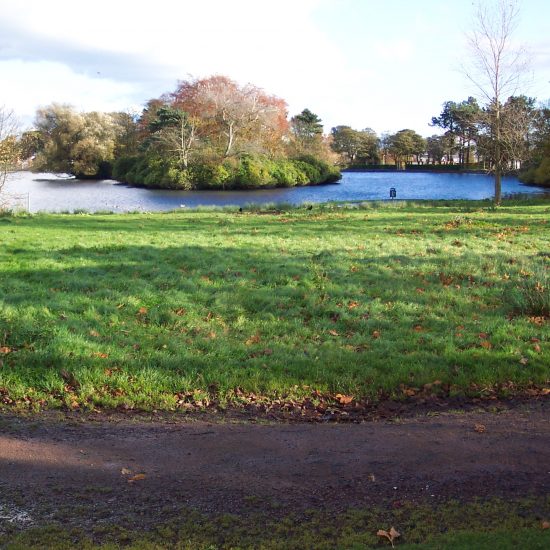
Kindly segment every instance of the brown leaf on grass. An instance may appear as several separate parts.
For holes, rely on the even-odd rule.
[[[374,332],[373,330],[372,337],[375,339],[381,338],[380,337],[381,334],[380,331],[376,330]]]
[[[178,308],[174,310],[174,313],[178,316],[184,316],[186,313],[186,309],[184,308]]]
[[[481,332],[478,335],[478,337],[481,339],[487,339],[489,335],[487,333]]]
[[[253,344],[259,343],[261,339],[260,335],[257,332],[256,334],[247,339],[245,343],[248,347],[249,346]]]
[[[144,307],[140,307],[137,313],[139,315],[146,315],[148,312],[148,308]]]
[[[538,326],[543,326],[545,323],[545,318],[541,316],[531,316],[533,317],[529,317],[528,320],[529,322]]]
[[[550,529],[550,521],[542,521],[541,526],[541,527],[543,530]]]
[[[526,365],[527,365],[529,361],[527,357],[522,356],[519,361],[520,364],[525,366]]]
[[[413,328],[414,331],[417,332],[421,332],[425,329],[420,325],[415,325]]]
[[[90,336],[95,337],[99,337],[100,335],[97,331],[93,330],[90,330],[89,333]]]
[[[454,280],[454,278],[445,274],[442,272],[440,272],[439,275],[439,279],[441,283],[445,286],[448,286],[452,284]]]
[[[12,349],[10,347],[4,346],[2,347],[0,347],[0,354],[8,354],[12,352]]]
[[[393,548],[394,546],[394,540],[401,536],[399,532],[392,526],[389,532],[385,530],[378,530],[377,532],[377,536],[387,538],[390,542]]]
[[[139,481],[145,479],[146,477],[147,476],[143,473],[140,473],[136,474],[130,478],[128,478],[128,483],[134,483],[135,481]]]
[[[355,301],[349,301],[348,304],[348,309],[350,310],[355,308],[359,306],[359,302]]]
[[[353,396],[350,396],[342,394],[341,395],[340,393],[335,396],[339,403],[343,405],[350,404],[353,400]]]
[[[93,351],[92,356],[100,358],[107,358],[110,356],[106,353],[102,352],[94,352]]]
[[[478,423],[477,422],[474,426],[474,431],[478,433],[484,433],[486,430],[486,426],[482,424]]]
[[[481,347],[489,350],[493,348],[493,345],[487,340],[483,340],[480,344]]]
[[[335,330],[329,330],[328,333],[333,336],[339,336],[339,333]]]

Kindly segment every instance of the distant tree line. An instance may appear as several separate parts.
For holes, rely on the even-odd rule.
[[[438,128],[444,132],[424,138],[412,129],[404,129],[392,134],[384,134],[378,137],[372,129],[356,130],[348,126],[338,126],[331,129],[331,149],[340,155],[339,164],[344,167],[386,168],[391,167],[401,169],[413,165],[447,168],[493,170],[497,160],[497,143],[493,123],[494,104],[481,108],[474,97],[470,97],[462,102],[446,101],[439,115],[432,117],[430,125]],[[500,127],[498,143],[499,160],[505,171],[519,173],[522,181],[550,186],[550,107],[537,105],[535,99],[524,96],[511,96],[500,108]]]
[[[325,137],[321,118],[307,108],[289,119],[284,101],[252,85],[241,86],[223,75],[208,78],[181,81],[173,92],[148,101],[141,113],[81,113],[66,105],[53,104],[37,111],[34,129],[17,135],[14,113],[3,108],[0,113],[0,192],[8,172],[16,165],[17,159],[33,159],[33,169],[70,173],[81,178],[114,178],[136,185],[180,189],[212,188],[224,189],[303,185],[338,181],[340,168],[367,168],[478,169],[493,170],[498,165],[501,170],[518,172],[523,182],[550,186],[550,107],[525,96],[511,96],[502,105],[490,102],[482,108],[472,96],[460,102],[446,101],[440,113],[431,119],[431,125],[442,132],[425,138],[409,128],[379,136],[370,128],[357,130],[345,125],[336,126]],[[499,125],[497,138],[494,122],[497,109]]]

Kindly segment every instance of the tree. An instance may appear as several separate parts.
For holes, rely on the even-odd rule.
[[[291,118],[291,130],[295,137],[301,141],[308,142],[306,141],[314,140],[323,134],[323,126],[320,117],[306,108],[300,113]]]
[[[114,159],[114,154],[117,142],[118,125],[111,115],[98,112],[80,113],[75,111],[71,106],[65,105],[53,104],[45,108],[38,110],[35,122],[36,129],[40,134],[44,143],[43,149],[38,153],[35,163],[35,168],[69,173],[79,177],[104,177],[109,175],[111,163]]]
[[[466,75],[477,88],[486,102],[485,115],[486,138],[490,144],[495,180],[495,205],[501,204],[501,180],[506,161],[506,143],[504,139],[502,110],[504,98],[515,95],[526,69],[526,59],[524,51],[513,44],[513,34],[517,25],[519,10],[515,0],[495,0],[490,4],[479,2],[472,31],[468,38],[471,54],[471,67],[465,71]]]
[[[349,164],[359,163],[378,162],[378,139],[375,132],[369,128],[360,131],[352,129],[351,127],[342,125],[332,128],[331,133],[332,138],[331,147],[334,151],[342,155]]]
[[[528,157],[527,161],[523,167],[524,171],[520,175],[520,180],[526,183],[546,186],[550,185],[550,103],[537,107],[533,113],[532,129],[529,137],[528,152]]]
[[[285,101],[275,96],[269,96],[261,89],[250,84],[243,86],[224,76],[216,75],[205,79],[181,81],[176,90],[171,96],[171,106],[187,113],[190,118],[201,121],[199,136],[208,141],[220,157],[225,158],[247,152],[263,152],[274,155],[283,148],[283,138],[288,132],[287,110]]]
[[[149,127],[151,134],[150,143],[161,153],[165,153],[176,158],[181,170],[188,167],[190,153],[197,138],[196,134],[197,122],[184,111],[170,107],[162,107],[157,112],[157,117],[149,123]]]
[[[0,106],[0,207],[2,207],[2,195],[8,175],[15,168],[18,158],[18,145],[17,141],[18,125],[14,112],[6,107]]]
[[[33,158],[44,147],[44,143],[41,134],[36,130],[29,130],[22,133],[19,140],[19,144],[20,158],[23,160],[28,160]]]
[[[431,126],[437,126],[445,130],[445,135],[450,146],[446,149],[447,162],[452,164],[454,162],[453,155],[457,151],[459,163],[462,167],[471,162],[471,146],[475,139],[481,111],[475,97],[469,97],[468,99],[459,103],[452,101],[448,101],[443,104],[443,109],[439,117],[432,117]]]
[[[426,140],[416,132],[410,129],[404,129],[390,136],[389,137],[389,152],[394,158],[396,165],[400,168],[413,157],[415,157],[417,163],[420,163],[420,156],[426,151]]]
[[[426,138],[426,152],[428,156],[428,163],[437,164],[441,164],[443,159],[448,153],[449,148],[448,145],[449,140],[448,136],[434,135]]]

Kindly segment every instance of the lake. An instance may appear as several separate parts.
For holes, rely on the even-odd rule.
[[[124,212],[131,211],[162,211],[202,205],[209,206],[219,206],[274,203],[285,203],[296,204],[335,201],[353,201],[388,200],[390,188],[395,188],[397,199],[409,200],[442,199],[484,199],[493,197],[493,177],[480,174],[462,174],[399,172],[345,172],[340,183],[320,186],[244,191],[174,191],[133,188],[111,180],[92,181],[75,179],[67,176],[44,173],[19,172],[11,175],[5,188],[12,196],[17,195],[17,204],[31,212],[44,211],[54,212],[79,210]],[[518,193],[550,196],[550,190],[538,187],[524,186],[515,177],[505,177],[502,184],[503,194],[509,195]]]

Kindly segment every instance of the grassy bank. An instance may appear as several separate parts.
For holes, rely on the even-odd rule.
[[[121,215],[41,215],[0,218],[0,405],[7,407],[39,408],[55,406],[166,409],[278,399],[315,401],[329,394],[337,401],[411,396],[425,391],[478,394],[494,389],[512,393],[534,385],[541,387],[549,383],[550,231],[548,202],[508,203],[495,211],[488,203],[368,204],[352,209],[329,206],[265,212],[196,211],[180,213]]]
[[[455,550],[486,549],[544,549],[550,542],[550,529],[547,521],[540,519],[542,514],[548,513],[548,501],[543,499],[524,499],[513,502],[494,499],[467,503],[452,501],[433,506],[406,503],[397,508],[387,509],[376,508],[354,509],[335,515],[309,510],[299,517],[293,515],[277,517],[280,513],[276,507],[270,511],[253,511],[257,504],[251,503],[251,513],[243,517],[229,514],[209,517],[193,511],[181,510],[177,518],[163,523],[150,530],[132,527],[132,520],[126,519],[125,525],[102,523],[96,525],[91,534],[80,527],[68,527],[65,515],[62,524],[52,522],[51,526],[30,528],[21,532],[13,528],[10,533],[0,534],[0,546],[9,550],[37,549],[68,550],[73,548],[114,550],[121,547],[138,550],[178,549],[182,550],[263,549],[367,550],[374,548],[392,548],[388,539],[377,535],[378,530],[390,531],[390,525],[401,535],[394,540],[395,547],[403,549],[451,549]],[[269,509],[272,503],[264,503]]]

